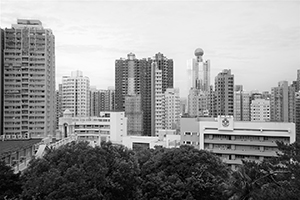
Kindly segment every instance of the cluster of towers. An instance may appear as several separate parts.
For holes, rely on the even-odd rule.
[[[125,114],[128,119],[128,129],[127,131],[129,135],[143,135],[152,136],[157,134],[160,129],[179,129],[180,105],[179,90],[173,88],[173,60],[166,57],[161,53],[157,53],[153,58],[149,58],[137,59],[133,53],[127,54],[127,59],[122,58],[115,61],[115,94],[116,110],[126,111]]]
[[[300,70],[298,70],[297,78],[290,86],[287,81],[282,81],[268,92],[244,91],[242,85],[235,85],[234,76],[230,69],[225,69],[216,76],[213,87],[210,78],[210,61],[203,59],[204,52],[201,48],[195,49],[195,57],[187,62],[188,69],[189,91],[186,108],[180,112],[180,104],[179,89],[174,88],[174,65],[173,60],[168,58],[161,53],[157,53],[151,58],[138,59],[133,53],[128,54],[126,58],[115,59],[115,87],[107,90],[100,90],[90,86],[89,78],[85,76],[79,71],[72,72],[71,76],[63,76],[62,81],[57,91],[55,91],[55,37],[50,29],[45,29],[39,20],[24,20],[20,19],[11,28],[1,29],[0,45],[1,49],[0,56],[1,66],[0,75],[1,79],[0,86],[1,90],[0,117],[1,132],[7,135],[17,135],[21,137],[27,137],[29,133],[31,137],[41,138],[54,133],[57,126],[58,119],[62,116],[63,111],[68,110],[76,117],[97,116],[103,111],[124,111],[128,121],[128,135],[142,135],[151,136],[156,135],[160,129],[175,129],[179,132],[181,115],[186,115],[192,117],[216,117],[221,115],[232,116],[238,121],[263,121],[296,122],[296,133],[300,135]]]
[[[206,117],[229,116],[234,116],[235,121],[262,121],[285,122],[292,122],[296,123],[296,133],[300,136],[300,70],[297,71],[297,80],[293,81],[290,86],[287,81],[280,81],[277,87],[272,87],[271,92],[265,91],[261,93],[257,91],[252,91],[248,92],[244,90],[242,85],[236,85],[234,81],[234,75],[232,74],[230,69],[225,69],[215,77],[215,85],[210,85],[210,60],[204,61],[203,59],[204,51],[199,48],[195,50],[195,58],[188,61],[189,91],[187,101],[187,105],[185,111],[187,116],[192,117]]]

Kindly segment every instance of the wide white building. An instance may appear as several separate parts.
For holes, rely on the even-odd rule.
[[[90,116],[90,82],[88,77],[84,76],[82,72],[77,70],[78,71],[73,71],[70,76],[63,76],[62,79],[62,109],[64,112],[67,108],[68,109],[72,112],[75,117],[83,117]]]
[[[127,119],[124,112],[116,112],[112,111],[106,112],[101,112],[99,117],[72,117],[73,113],[68,110],[66,110],[63,117],[59,119],[59,131],[56,136],[57,139],[65,138],[75,134],[77,138],[77,140],[82,141],[89,141],[95,144],[99,145],[103,141],[110,141],[113,143],[122,144],[122,137],[127,136]]]
[[[233,116],[220,116],[217,118],[204,119],[188,118],[181,118],[181,144],[192,145],[199,149],[204,149],[212,152],[221,157],[223,161],[229,165],[234,169],[237,164],[242,164],[242,159],[257,161],[261,161],[265,158],[268,158],[276,156],[277,146],[276,141],[282,141],[288,144],[295,142],[295,123],[256,122],[250,122],[234,121]]]
[[[176,130],[158,130],[158,132],[156,136],[127,136],[123,137],[122,144],[126,147],[130,149],[148,148],[152,149],[156,147],[173,148],[181,147],[180,146],[180,135],[176,134]]]

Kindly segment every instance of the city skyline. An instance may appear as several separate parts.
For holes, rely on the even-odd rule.
[[[186,97],[188,93],[187,68],[187,60],[193,58],[195,48],[202,48],[204,52],[203,59],[211,61],[211,80],[224,69],[230,69],[235,76],[235,84],[242,84],[246,90],[270,91],[279,81],[286,80],[290,82],[296,79],[296,72],[300,65],[300,15],[298,11],[300,7],[300,2],[210,2],[206,1],[196,2],[167,1],[161,2],[131,2],[125,1],[115,2],[107,1],[103,2],[85,1],[40,1],[11,1],[3,0],[1,4],[1,28],[10,28],[12,24],[16,24],[17,19],[35,19],[43,21],[43,27],[52,29],[55,36],[56,46],[56,86],[61,82],[61,77],[75,70],[80,70],[90,78],[91,84],[101,89],[114,85],[114,64],[115,60],[126,55],[131,52],[135,54],[138,59],[147,58],[159,52],[174,60],[174,87],[180,87],[180,96]]]

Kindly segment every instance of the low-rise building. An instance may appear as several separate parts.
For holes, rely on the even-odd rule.
[[[41,139],[21,138],[3,138],[6,136],[2,135],[0,137],[0,160],[3,160],[5,163],[13,168],[15,173],[20,172],[27,168],[28,165],[33,156],[34,156],[39,144],[41,141]]]
[[[256,122],[250,122],[234,121],[232,116],[220,116],[215,119],[208,119],[182,118],[181,123],[181,144],[193,145],[197,148],[210,151],[221,157],[223,161],[233,167],[234,169],[237,164],[242,164],[242,160],[245,159],[257,161],[262,161],[262,159],[276,156],[277,146],[276,141],[282,141],[289,144],[295,142],[295,123]]]
[[[124,112],[111,111],[107,112],[100,112],[100,117],[72,117],[72,113],[68,109],[64,113],[63,117],[59,119],[59,131],[56,136],[57,139],[65,138],[75,133],[78,141],[89,141],[95,144],[100,145],[101,141],[112,141],[110,142],[115,143],[122,144],[122,137],[127,136],[127,119]]]
[[[155,136],[131,136],[123,137],[122,144],[126,147],[130,149],[149,148],[161,147],[170,148],[175,148],[180,146],[180,135],[176,134],[176,130],[167,130],[162,129],[158,130],[158,134]]]

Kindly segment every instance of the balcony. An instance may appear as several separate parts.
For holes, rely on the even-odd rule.
[[[227,149],[223,149],[218,148],[214,149],[205,149],[212,152],[218,154],[238,155],[242,155],[261,156],[265,156],[272,157],[277,156],[276,152],[274,151],[269,151],[251,150],[241,150]]]
[[[262,146],[264,146],[277,147],[276,142],[272,141],[268,141],[252,140],[225,140],[208,139],[204,139],[204,143],[209,144],[221,144],[244,145]]]

